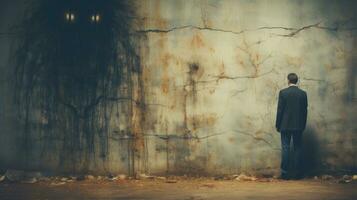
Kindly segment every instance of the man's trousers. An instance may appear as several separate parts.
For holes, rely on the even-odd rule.
[[[282,153],[281,156],[282,156],[281,161],[281,173],[286,175],[289,171],[289,167],[290,153],[290,145],[291,137],[293,140],[294,152],[293,159],[294,163],[294,167],[296,171],[298,174],[302,174],[302,131],[282,131],[281,134]]]

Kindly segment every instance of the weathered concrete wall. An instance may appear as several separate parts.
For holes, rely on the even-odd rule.
[[[307,164],[311,166],[317,164],[321,167],[344,169],[356,169],[356,83],[356,4],[346,1],[249,1],[142,1],[140,8],[145,20],[143,31],[147,36],[147,50],[142,56],[145,98],[148,103],[145,132],[153,137],[148,139],[149,159],[149,169],[154,172],[161,172],[167,170],[172,172],[231,173],[242,171],[254,171],[279,168],[280,138],[274,128],[278,90],[287,86],[286,75],[291,72],[296,72],[300,77],[300,87],[308,92],[309,110],[308,127],[305,132]]]
[[[9,65],[10,61],[10,54],[11,44],[14,38],[12,34],[7,34],[11,32],[11,27],[15,25],[20,20],[22,16],[23,6],[20,2],[14,3],[16,2],[11,3],[11,1],[5,1],[1,2],[0,11],[0,57],[0,124],[0,164],[2,169],[9,166],[16,165],[17,159],[14,153],[16,150],[17,143],[19,139],[19,131],[17,128],[15,119],[16,117],[13,112],[12,97],[13,94],[10,87],[12,85],[10,73],[12,66]]]
[[[279,168],[280,156],[280,137],[274,128],[278,91],[287,85],[286,77],[289,72],[296,72],[300,77],[300,87],[307,91],[309,100],[308,119],[308,127],[305,133],[305,145],[306,167],[313,170],[357,170],[357,126],[355,122],[357,118],[356,90],[357,38],[357,20],[355,3],[348,1],[265,1],[167,1],[141,0],[136,3],[138,26],[133,38],[137,45],[141,66],[141,71],[131,73],[132,103],[119,102],[116,110],[112,111],[107,139],[105,160],[101,154],[99,137],[95,156],[90,165],[90,170],[99,173],[110,172],[131,173],[141,171],[149,173],[196,174],[210,175],[241,172],[260,173],[276,172]],[[18,123],[16,119],[11,113],[11,79],[5,79],[11,68],[7,63],[7,56],[1,56],[2,77],[1,92],[1,153],[2,167],[21,167],[15,153],[22,137],[15,128]],[[72,166],[62,167],[58,161],[63,141],[53,141],[54,150],[44,158],[41,153],[46,145],[43,141],[36,139],[37,135],[33,139],[30,168],[70,171]],[[1,51],[6,55],[10,45],[2,45],[9,43],[10,37],[4,35],[1,39]],[[2,32],[9,32],[5,21],[1,21]],[[15,17],[22,12],[13,12],[6,15]]]

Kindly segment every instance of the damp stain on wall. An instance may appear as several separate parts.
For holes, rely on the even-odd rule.
[[[29,8],[29,15],[20,27],[24,36],[14,38],[19,46],[14,55],[16,104],[11,104],[19,118],[9,118],[20,127],[15,134],[20,140],[13,140],[18,147],[15,160],[5,165],[50,170],[59,172],[126,173],[133,175],[137,173],[205,175],[224,174],[244,172],[253,173],[275,173],[279,170],[280,154],[280,138],[274,127],[278,91],[286,86],[286,74],[296,72],[300,78],[299,86],[307,91],[309,100],[308,128],[305,134],[306,169],[311,171],[356,169],[356,108],[354,68],[357,19],[349,3],[336,1],[328,5],[319,1],[307,1],[301,5],[296,2],[283,2],[209,1],[162,1],[142,0],[133,2],[92,0],[88,2],[56,1],[51,3],[40,1]],[[323,4],[329,8],[319,9]],[[333,9],[336,4],[340,9]]]

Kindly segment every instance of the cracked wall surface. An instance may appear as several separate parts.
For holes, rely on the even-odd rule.
[[[132,73],[133,100],[129,107],[117,101],[118,111],[112,111],[108,136],[107,157],[103,162],[98,153],[90,167],[92,171],[99,173],[127,173],[142,172],[156,174],[194,174],[206,175],[238,173],[243,172],[261,174],[278,172],[280,161],[280,136],[274,128],[278,91],[287,86],[286,75],[292,71],[300,76],[300,87],[307,91],[309,102],[307,128],[304,135],[306,169],[312,172],[327,170],[338,171],[357,171],[357,124],[357,83],[356,79],[357,49],[357,22],[356,3],[345,1],[294,1],[202,0],[187,1],[181,0],[139,0],[135,2],[138,26],[131,35],[137,46],[141,66],[140,73]],[[6,8],[17,12],[1,12],[5,17],[1,19],[1,85],[0,108],[1,114],[0,153],[1,167],[18,167],[18,159],[14,154],[21,138],[17,120],[12,113],[11,94],[11,81],[8,77],[11,67],[8,62],[10,43],[17,34],[11,33],[10,24],[14,24],[21,12],[18,5],[10,2]],[[30,168],[58,170],[57,161],[41,159],[41,141],[33,145],[33,163]],[[116,112],[125,114],[117,116]]]
[[[278,91],[287,86],[286,75],[291,72],[296,72],[300,77],[300,87],[307,91],[309,100],[309,116],[305,139],[306,169],[338,169],[349,170],[356,169],[356,116],[355,81],[356,39],[357,18],[354,3],[332,1],[327,4],[320,1],[141,1],[140,10],[144,17],[143,26],[138,32],[147,36],[147,49],[142,56],[145,96],[146,101],[155,104],[147,108],[146,134],[154,137],[148,138],[149,158],[149,168],[153,173],[167,170],[171,172],[212,174],[217,173],[235,173],[243,171],[266,173],[278,169],[280,160],[280,137],[274,127]]]

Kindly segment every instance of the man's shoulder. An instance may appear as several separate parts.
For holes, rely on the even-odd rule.
[[[307,94],[306,91],[300,88],[298,88],[301,93],[305,95]]]
[[[294,86],[289,86],[291,87],[287,87],[283,89],[281,89],[279,93],[281,94],[292,93],[300,93],[306,95],[307,95],[306,91],[305,91],[302,89],[298,87]]]
[[[290,88],[288,87],[286,88],[281,89],[279,93],[284,93]]]

